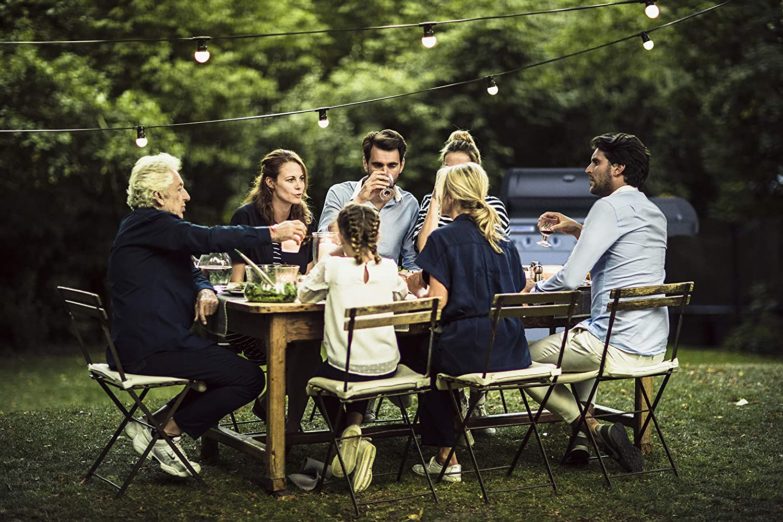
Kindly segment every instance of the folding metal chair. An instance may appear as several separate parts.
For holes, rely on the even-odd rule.
[[[690,301],[694,285],[693,281],[658,285],[630,287],[612,290],[607,308],[610,314],[605,343],[599,368],[595,376],[595,381],[587,398],[583,403],[577,399],[580,415],[577,426],[570,438],[566,454],[574,447],[579,429],[584,427],[600,465],[607,486],[611,488],[611,479],[594,436],[586,426],[588,407],[594,399],[600,382],[632,379],[637,382],[637,388],[643,399],[643,404],[631,411],[615,411],[605,414],[593,414],[596,418],[607,417],[616,418],[632,414],[637,417],[641,415],[644,419],[636,434],[637,444],[646,431],[651,420],[654,426],[671,467],[610,475],[615,477],[666,471],[671,471],[678,477],[677,468],[659,425],[655,412],[671,375],[679,369],[677,355],[684,308]],[[637,367],[619,367],[607,365],[607,355],[613,328],[618,312],[651,309],[662,307],[672,308],[676,319],[674,333],[669,350],[670,355],[661,362],[653,365]],[[638,385],[640,378],[663,377],[661,384],[652,402],[645,386]],[[568,373],[562,373],[561,382],[573,383],[584,380],[584,373],[575,379]]]
[[[306,391],[317,403],[327,424],[332,440],[327,449],[323,471],[318,487],[322,486],[328,464],[332,455],[332,449],[336,450],[340,465],[345,467],[339,443],[343,438],[337,431],[346,404],[373,399],[395,398],[423,393],[430,389],[429,366],[434,332],[439,313],[438,298],[428,298],[375,306],[359,307],[346,309],[344,328],[347,332],[347,354],[345,368],[349,368],[355,330],[391,326],[400,327],[416,325],[428,325],[429,337],[426,370],[424,374],[415,372],[403,364],[399,364],[394,377],[361,382],[347,382],[347,371],[345,380],[335,380],[318,377],[309,380]],[[391,400],[398,407],[407,433],[406,447],[395,480],[401,480],[411,442],[415,446],[421,465],[426,465],[414,428],[419,415],[418,409],[412,423],[400,400]],[[323,400],[326,395],[338,399],[341,407],[334,423],[330,420]],[[346,472],[345,477],[355,512],[359,514],[358,503],[351,479]],[[370,504],[390,502],[425,495],[425,493],[396,498],[364,502]],[[436,504],[438,500],[431,480],[428,475],[427,480],[429,491]],[[399,429],[373,431],[375,436],[399,432]]]
[[[95,380],[122,414],[122,420],[109,440],[82,480],[84,484],[94,476],[116,488],[118,497],[124,493],[158,440],[163,439],[175,453],[189,472],[202,485],[203,481],[177,446],[163,429],[176,412],[185,396],[190,390],[202,391],[206,389],[204,383],[194,380],[172,377],[131,374],[125,372],[110,333],[107,313],[98,295],[76,289],[58,286],[58,291],[64,300],[67,312],[70,317],[74,334],[78,341],[87,365],[90,377]],[[110,479],[97,473],[98,468],[129,422],[134,420],[134,415],[140,409],[145,417],[145,421],[135,420],[150,429],[154,429],[152,439],[122,484],[118,485]],[[163,418],[159,423],[143,401],[153,387],[185,386]],[[115,361],[116,371],[111,369],[107,363],[93,363],[85,339],[88,331],[106,344],[99,342],[94,348],[101,349],[107,345]],[[127,393],[134,403],[128,410],[112,389]]]
[[[565,342],[576,303],[580,295],[578,291],[562,292],[519,294],[496,294],[488,316],[491,323],[491,334],[486,351],[484,371],[456,376],[441,373],[437,374],[437,388],[450,392],[454,411],[459,421],[458,429],[465,440],[465,445],[473,465],[473,470],[463,470],[463,473],[472,471],[476,473],[485,503],[490,503],[482,472],[507,469],[507,476],[511,476],[532,433],[535,437],[545,466],[548,479],[546,483],[498,491],[513,491],[550,486],[556,494],[557,488],[537,426],[538,421],[560,373]],[[468,440],[468,423],[476,404],[469,405],[466,414],[462,414],[454,392],[462,387],[484,391],[518,390],[525,408],[525,418],[517,422],[503,422],[502,427],[530,424],[510,465],[487,468],[480,468],[475,453]],[[526,369],[495,372],[488,371],[495,340],[498,322],[505,318],[525,318],[551,317],[562,323],[565,330],[557,364],[534,363]],[[538,411],[534,415],[524,392],[524,388],[548,386]],[[457,448],[453,447],[445,462],[450,461]],[[437,480],[442,480],[446,469],[445,465]]]

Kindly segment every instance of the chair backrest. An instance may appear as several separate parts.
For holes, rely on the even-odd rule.
[[[439,316],[439,298],[424,298],[408,301],[401,301],[380,305],[350,308],[346,309],[345,314],[344,330],[348,332],[347,354],[346,358],[344,391],[348,389],[347,375],[350,363],[351,349],[355,330],[391,326],[408,326],[427,323],[429,334],[426,369],[425,375],[429,375],[431,358],[431,353],[435,330]]]
[[[118,354],[110,333],[108,316],[100,298],[97,294],[58,285],[57,289],[64,301],[66,310],[71,320],[72,330],[78,341],[83,355],[87,364],[93,364],[82,333],[86,323],[100,332],[100,336],[105,342],[112,354],[116,368],[122,380],[126,379]]]
[[[580,297],[580,293],[577,289],[573,291],[525,293],[517,293],[495,294],[493,304],[489,312],[489,316],[491,323],[491,332],[485,358],[484,378],[488,372],[492,353],[494,349],[497,325],[501,318],[518,318],[524,321],[525,318],[539,318],[548,317],[552,319],[552,324],[561,323],[564,328],[564,333],[557,365],[558,369],[562,362],[563,352],[575,307]]]
[[[605,354],[610,343],[611,335],[617,312],[623,311],[653,309],[663,307],[672,308],[676,315],[676,324],[672,341],[672,360],[676,358],[683,316],[684,307],[689,305],[694,286],[693,281],[655,285],[630,287],[613,289],[610,293],[610,300],[606,307],[610,316],[601,368],[603,372]]]

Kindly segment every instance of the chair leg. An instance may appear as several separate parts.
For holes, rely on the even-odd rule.
[[[421,447],[416,437],[414,426],[419,417],[418,406],[413,423],[411,423],[406,409],[400,404],[401,416],[409,431],[409,434],[397,479],[399,481],[407,459],[408,450],[412,441],[415,445],[419,460],[425,470],[427,466]],[[425,472],[425,476],[430,492],[435,503],[438,504],[438,498],[436,494],[432,480],[429,474]]]
[[[531,424],[528,428],[507,472],[507,476],[510,477],[515,469],[521,455],[529,440],[533,424],[537,424],[537,423],[554,388],[555,382],[549,386],[545,395],[541,402],[534,418],[531,418]],[[523,388],[518,388],[524,402],[527,404]]]
[[[580,413],[577,423],[572,433],[564,456],[568,454],[574,447],[579,430],[583,427],[588,437],[595,452],[606,483],[607,487],[611,489],[611,481],[603,458],[599,447],[592,432],[589,428],[587,424],[586,418],[589,411],[589,407],[596,393],[598,385],[600,381],[596,379],[584,405],[582,403],[573,386],[571,386],[573,395]]]
[[[548,459],[538,429],[536,420],[532,414],[528,401],[522,389],[520,389],[523,401],[528,417],[530,420],[532,429],[538,443],[539,449],[544,462],[548,477],[554,493],[557,494],[557,488]]]
[[[465,416],[463,419],[460,409],[459,404],[450,385],[449,387],[449,394],[455,412],[458,417],[460,426],[459,427],[466,444],[467,449],[476,473],[482,493],[483,498],[485,503],[489,503],[488,495],[480,470],[476,457],[469,441],[467,427],[467,422],[478,403],[471,405],[468,400],[468,408]],[[448,464],[456,451],[456,447],[452,447],[444,465],[439,475],[439,482],[443,479]]]
[[[234,412],[230,412],[229,415],[233,428],[235,432],[239,433],[239,430],[236,418]]]
[[[503,389],[499,389],[503,410],[504,410],[504,414],[508,414],[509,413]]]
[[[643,387],[641,388],[643,397],[648,409],[648,416],[642,428],[642,433],[646,428],[651,418],[665,452],[667,458],[676,477],[679,477],[678,470],[659,425],[655,411],[657,405],[670,375],[667,375],[660,388],[652,405],[650,404],[649,397]]]
[[[341,403],[341,408],[338,409],[338,413],[334,425],[328,415],[324,414],[325,419],[333,441],[328,446],[321,480],[318,485],[318,487],[322,486],[326,474],[326,470],[331,456],[331,448],[334,447],[338,458],[339,463],[344,471],[346,468],[339,445],[341,438],[337,436],[335,425],[339,425],[343,408]],[[348,473],[344,473],[344,478],[348,487],[349,492],[356,516],[359,516],[359,510],[355,492],[350,477]],[[321,395],[317,395],[322,412],[326,412],[326,408]]]

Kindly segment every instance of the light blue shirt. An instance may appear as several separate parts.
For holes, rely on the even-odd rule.
[[[413,235],[419,209],[419,204],[414,196],[395,185],[395,196],[380,209],[381,220],[379,234],[378,252],[383,257],[390,258],[405,269],[414,270],[418,269],[415,263],[414,235]],[[320,218],[318,227],[318,231],[326,231],[331,224],[335,221],[342,208],[355,199],[365,178],[359,181],[348,181],[333,185],[328,191]]]
[[[610,313],[606,310],[611,289],[634,286],[663,284],[665,277],[665,259],[667,243],[667,221],[661,210],[636,188],[626,185],[616,190],[610,195],[596,201],[587,215],[579,238],[564,267],[549,279],[536,284],[535,290],[544,292],[575,289],[581,285],[588,271],[591,275],[591,317],[577,326],[585,328],[598,338],[605,342]],[[668,313],[666,307],[651,310],[621,311],[617,313],[610,341],[611,346],[628,353],[651,356],[665,352],[668,338]]]

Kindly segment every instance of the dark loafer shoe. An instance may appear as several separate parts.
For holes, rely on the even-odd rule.
[[[588,438],[584,433],[580,432],[577,436],[573,448],[562,458],[562,464],[573,466],[585,466],[589,463],[590,455],[589,446],[590,442]]]
[[[611,458],[618,462],[622,468],[629,472],[639,472],[643,471],[643,458],[640,450],[632,444],[628,438],[624,426],[618,422],[610,426],[606,425],[601,426],[598,431],[599,436],[598,441]]]

